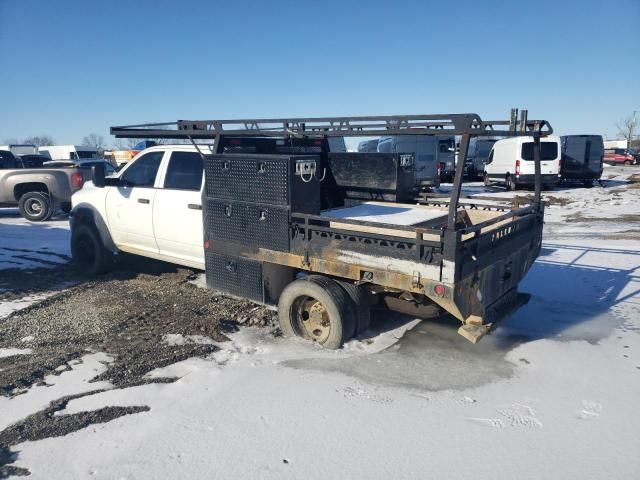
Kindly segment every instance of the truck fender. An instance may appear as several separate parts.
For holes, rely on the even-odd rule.
[[[102,216],[93,205],[82,203],[73,208],[69,216],[72,231],[75,226],[82,224],[88,225],[95,229],[99,235],[105,248],[114,253],[118,252],[118,249],[113,241],[106,223]]]

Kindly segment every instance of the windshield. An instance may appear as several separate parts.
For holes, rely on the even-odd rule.
[[[487,158],[496,140],[484,140],[486,141],[482,141],[478,142],[478,156]]]
[[[558,158],[558,144],[555,142],[540,142],[540,149],[541,161],[550,160],[554,160]],[[526,142],[522,144],[521,158],[524,160],[529,161],[534,160],[533,155],[533,142]]]
[[[453,152],[455,148],[454,141],[454,139],[447,139],[445,140],[439,140],[439,149],[440,153],[442,153]]]
[[[96,158],[98,157],[98,153],[94,151],[88,151],[78,150],[77,149],[76,154],[79,159],[87,159]]]

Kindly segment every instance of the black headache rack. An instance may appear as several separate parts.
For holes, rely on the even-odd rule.
[[[474,114],[248,120],[181,121],[170,123],[112,127],[111,133],[120,138],[161,138],[188,139],[198,148],[194,140],[214,139],[214,155],[202,154],[205,165],[205,189],[203,193],[203,215],[207,282],[211,287],[265,304],[274,304],[285,285],[293,280],[297,271],[308,271],[425,297],[439,305],[462,321],[461,334],[475,342],[487,331],[497,312],[505,310],[504,304],[514,304],[518,284],[537,256],[541,246],[544,209],[541,199],[540,137],[553,133],[550,125],[544,120],[528,120],[526,109],[520,115],[513,109],[510,120],[486,122]],[[449,197],[431,196],[420,202],[380,203],[391,208],[410,204],[440,212],[433,219],[407,226],[333,217],[324,212],[323,191],[328,189],[325,167],[330,165],[327,144],[330,137],[413,135],[461,135],[461,140],[452,192]],[[470,138],[474,136],[526,136],[533,136],[536,186],[534,199],[523,206],[460,196],[464,162]],[[364,159],[368,154],[353,154]]]
[[[528,110],[522,110],[518,118],[518,109],[512,109],[509,120],[482,120],[478,114],[471,113],[451,114],[331,117],[213,120],[180,120],[173,122],[141,124],[111,127],[110,133],[117,138],[152,138],[193,140],[214,140],[214,153],[223,153],[223,148],[228,151],[231,143],[235,141],[242,143],[244,139],[252,139],[256,143],[261,138],[283,138],[290,146],[299,146],[299,151],[286,150],[286,153],[300,153],[321,154],[322,166],[326,168],[327,139],[335,137],[410,135],[453,135],[461,137],[459,154],[456,166],[452,192],[450,197],[448,227],[455,227],[466,155],[471,137],[499,137],[532,136],[534,140],[535,184],[534,204],[540,204],[541,181],[539,137],[552,134],[553,130],[546,120],[528,120]],[[278,153],[280,152],[259,150],[260,153]],[[308,142],[313,139],[318,140],[312,144]],[[263,146],[270,144],[263,141]]]

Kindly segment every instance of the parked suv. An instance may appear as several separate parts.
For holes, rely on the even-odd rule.
[[[636,164],[636,158],[633,153],[635,153],[628,149],[620,148],[615,148],[611,149],[604,149],[604,162],[613,165],[631,165]]]

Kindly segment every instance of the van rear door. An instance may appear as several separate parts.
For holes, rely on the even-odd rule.
[[[540,143],[540,156],[541,174],[546,175],[557,175],[559,172],[559,157],[560,151],[558,142],[554,140],[550,141],[546,141],[543,139]],[[524,165],[521,168],[523,173],[529,174],[535,171],[533,152],[533,141],[526,141],[522,143],[520,158],[524,161]]]

